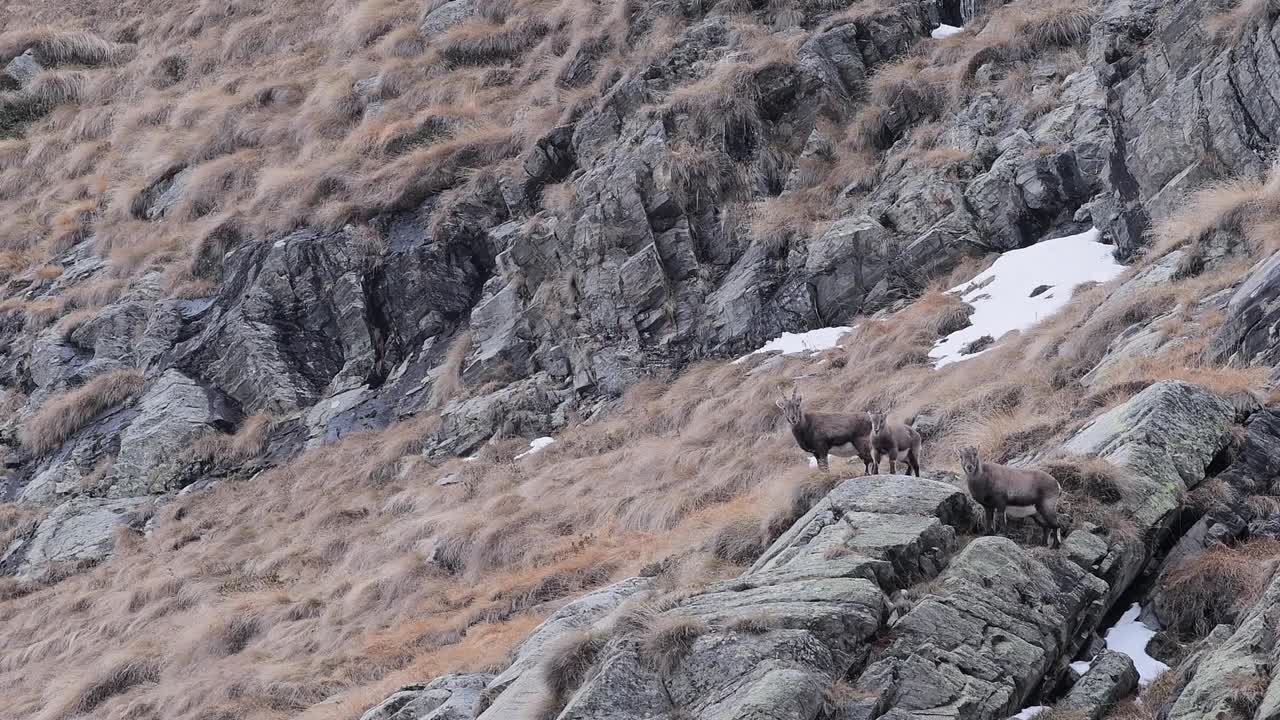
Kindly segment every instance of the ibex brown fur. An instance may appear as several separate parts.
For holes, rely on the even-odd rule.
[[[985,526],[987,534],[995,533],[995,517],[1003,516],[1002,527],[1007,527],[1008,508],[1014,508],[1016,517],[1027,513],[1043,528],[1044,543],[1049,546],[1051,534],[1053,539],[1053,547],[1058,547],[1062,541],[1057,509],[1061,491],[1059,482],[1048,473],[1037,469],[1020,469],[982,461],[976,448],[968,447],[960,451],[960,458],[970,494],[985,510]]]
[[[897,474],[897,462],[905,461],[908,467],[907,473],[920,477],[921,435],[913,426],[888,420],[884,413],[868,413],[871,430],[871,440],[874,461],[873,466],[875,474],[879,474],[881,460],[887,457],[889,474]]]
[[[864,472],[869,474],[872,466],[872,455],[870,439],[870,421],[864,413],[849,414],[817,413],[806,412],[802,406],[803,400],[796,389],[790,398],[784,395],[777,401],[777,405],[790,425],[794,437],[801,448],[813,455],[821,468],[828,469],[828,454],[846,457],[859,457],[864,463]]]

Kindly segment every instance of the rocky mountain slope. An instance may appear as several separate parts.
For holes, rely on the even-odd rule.
[[[1097,634],[1139,594],[1174,670],[1160,684],[1170,716],[1269,717],[1270,650],[1236,639],[1271,618],[1277,427],[1271,414],[1280,186],[1270,168],[1280,127],[1277,17],[1268,2],[875,0],[847,3],[630,3],[369,0],[300,8],[257,1],[12,6],[0,11],[0,247],[4,473],[0,481],[0,675],[15,692],[4,717],[362,717],[562,717],[1004,718],[1035,702],[1077,704],[1092,718],[1129,693],[1123,661],[1102,656],[1078,683],[1068,666],[1097,654]],[[935,369],[929,354],[973,314],[948,288],[971,279],[998,254],[1094,228],[1131,269],[1112,283],[1043,291],[1073,298],[1065,309],[973,358]],[[771,405],[780,386],[798,385],[816,408],[914,414],[926,438],[926,481],[849,479],[809,471]],[[972,510],[947,467],[964,444],[1000,461],[1045,464],[1064,482],[1073,529],[1062,552],[1033,551],[1009,539],[972,539]],[[818,355],[738,357],[781,333],[856,324],[841,348]],[[1194,593],[1193,579],[1224,577],[1241,589],[1232,608]]]

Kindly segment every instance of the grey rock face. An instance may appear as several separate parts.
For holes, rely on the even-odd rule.
[[[573,390],[559,387],[544,374],[511,384],[490,394],[452,403],[443,410],[444,423],[431,446],[430,453],[438,454],[466,455],[474,451],[497,432],[502,431],[505,436],[530,435],[544,429],[556,429],[566,423],[565,411],[574,399]]]
[[[44,68],[36,58],[33,50],[28,50],[9,61],[0,74],[0,90],[17,90],[27,87]]]
[[[1128,696],[1137,688],[1139,676],[1132,659],[1121,653],[1106,650],[1095,658],[1090,668],[1076,683],[1056,707],[1064,710],[1077,712],[1089,720],[1099,720],[1120,700]]]
[[[1227,319],[1214,338],[1208,352],[1213,361],[1247,366],[1260,365],[1275,365],[1280,359],[1280,347],[1275,338],[1280,319],[1280,255],[1274,255],[1254,267],[1247,278],[1232,295],[1226,311]]]
[[[758,559],[752,569],[752,576],[776,579],[795,579],[829,577],[863,577],[873,580],[889,592],[937,574],[955,549],[955,530],[971,527],[970,507],[964,493],[953,485],[927,480],[906,480],[906,476],[873,476],[851,479],[842,483],[817,504]]]
[[[1039,559],[1009,539],[985,536],[970,543],[939,578],[933,591],[893,627],[892,642],[880,659],[868,667],[855,686],[904,718],[947,717],[995,720],[1008,717],[1024,707],[1031,692],[1062,658],[1075,652],[1102,615],[1108,584],[1054,554]]]
[[[565,634],[590,627],[628,599],[651,591],[654,582],[649,578],[629,578],[583,596],[556,611],[534,630],[514,651],[515,660],[503,672],[485,684],[483,698],[476,710],[486,720],[524,716],[538,709],[546,694],[541,668],[549,649]]]
[[[429,38],[461,23],[473,15],[476,10],[476,3],[472,0],[450,0],[428,13],[427,13],[419,27],[420,32]]]
[[[1216,477],[1233,491],[1234,496],[1210,503],[1204,515],[1179,540],[1165,558],[1162,572],[1169,572],[1216,544],[1230,544],[1246,536],[1252,538],[1277,537],[1276,519],[1259,512],[1246,500],[1252,496],[1274,494],[1280,481],[1280,414],[1272,410],[1261,410],[1254,414],[1248,423],[1245,441],[1232,463]],[[1166,595],[1158,584],[1152,593],[1150,606],[1157,620],[1165,627],[1170,627],[1168,610],[1179,598]]]
[[[1163,381],[1148,388],[1124,404],[1095,419],[1063,446],[1066,452],[1102,457],[1131,471],[1126,478],[1135,484],[1128,506],[1141,529],[1157,528],[1178,506],[1181,492],[1194,489],[1205,478],[1205,472],[1216,455],[1223,447],[1235,414],[1229,403],[1202,387],[1179,381]]]
[[[154,381],[138,403],[136,416],[121,436],[120,451],[109,473],[107,493],[109,497],[131,497],[171,490],[180,452],[199,436],[220,429],[226,431],[235,427],[240,419],[237,411],[215,392],[211,392],[180,372],[169,370]]]
[[[410,685],[401,689],[361,716],[361,720],[474,720],[482,689],[494,676],[486,673],[458,673],[439,677],[426,685]]]
[[[0,567],[11,570],[20,579],[28,580],[40,577],[53,565],[59,563],[72,563],[100,560],[111,551],[113,531],[127,513],[149,502],[149,498],[97,499],[88,498],[76,498],[59,505],[39,524],[33,537],[28,540],[19,540],[0,557]]]
[[[867,642],[890,616],[886,592],[909,580],[933,578],[954,549],[955,524],[966,528],[972,517],[963,495],[951,485],[898,476],[879,476],[846,480],[788,532],[744,575],[668,605],[656,616],[655,625],[680,619],[700,629],[676,662],[655,666],[643,630],[614,629],[590,679],[570,699],[558,718],[673,718],[678,710],[706,718],[812,718],[823,703],[823,692],[868,653]]]
[[[762,588],[731,586],[692,598],[658,616],[658,623],[665,618],[687,618],[708,629],[690,642],[672,667],[656,670],[641,639],[624,635],[608,642],[594,676],[574,694],[558,717],[562,720],[656,717],[671,718],[678,709],[700,717],[721,719],[759,717],[810,718],[822,704],[822,693],[853,660],[854,655],[887,615],[883,593],[871,582],[861,579],[834,578],[767,586]],[[738,622],[765,618],[769,626],[757,632],[734,630]]]

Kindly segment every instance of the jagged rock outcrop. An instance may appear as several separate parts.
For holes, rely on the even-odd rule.
[[[1235,415],[1233,408],[1224,400],[1203,387],[1180,381],[1163,381],[1144,390],[1130,400],[1093,420],[1064,445],[1063,449],[1068,452],[1101,457],[1131,472],[1125,479],[1136,484],[1125,493],[1133,497],[1120,501],[1134,512],[1132,517],[1144,530],[1158,528],[1178,506],[1181,493],[1196,488],[1205,478],[1207,469],[1228,440],[1227,435]]]
[[[891,629],[889,647],[865,671],[855,686],[865,694],[866,718],[878,717],[883,708],[894,718],[954,717],[993,720],[1010,716],[1025,707],[1044,677],[1053,675],[1055,664],[1075,653],[1104,614],[1108,585],[1059,554],[1037,556],[1006,538],[983,537],[969,544],[940,577],[933,591]]]
[[[1227,440],[1236,409],[1205,388],[1178,381],[1156,384],[1082,428],[1063,448],[1069,452],[1104,457],[1135,478],[1114,509],[1139,530],[1137,539],[1110,538],[1106,529],[1081,523],[1058,551],[1021,546],[1004,537],[981,537],[959,549],[958,535],[974,528],[974,509],[963,489],[945,482],[897,476],[858,477],[841,482],[773,543],[743,576],[686,594],[664,595],[640,578],[600,591],[560,610],[521,647],[513,665],[488,686],[482,718],[495,720],[535,709],[561,720],[689,716],[712,719],[782,717],[809,720],[818,716],[825,692],[839,679],[848,678],[853,689],[838,701],[838,717],[864,720],[950,717],[967,720],[1003,720],[1070,680],[1069,663],[1086,649],[1103,620],[1166,539],[1185,493],[1201,484]],[[1128,658],[1103,651],[1063,701],[1095,720],[1136,685],[1136,672]],[[564,689],[556,643],[571,630],[585,631],[572,651],[590,669]],[[625,602],[617,587],[639,589]]]
[[[573,694],[557,718],[588,718],[674,717],[678,711],[704,718],[813,717],[822,705],[824,692],[832,683],[866,660],[869,641],[890,616],[887,598],[876,571],[887,577],[890,590],[908,578],[931,578],[954,549],[954,527],[943,520],[967,527],[973,521],[962,493],[952,485],[897,476],[848,479],[771,547],[756,566],[736,580],[716,585],[686,598],[673,598],[643,620],[615,624],[589,679]],[[685,645],[667,646],[669,627],[689,627]],[[901,523],[891,529],[886,517]]]
[[[953,485],[929,480],[906,484],[894,476],[873,476],[843,482],[817,504],[762,555],[751,568],[751,576],[796,579],[811,577],[863,577],[876,582],[889,593],[936,575],[956,549],[956,531],[968,531],[973,523],[972,511],[966,496]]]

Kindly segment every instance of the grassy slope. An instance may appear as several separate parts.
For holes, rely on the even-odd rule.
[[[709,363],[691,369],[670,385],[638,385],[609,419],[569,430],[544,453],[512,463],[519,442],[498,443],[475,462],[428,467],[414,453],[432,418],[346,439],[269,473],[183,498],[165,509],[152,537],[121,536],[119,555],[92,571],[44,589],[4,584],[0,602],[0,687],[6,688],[5,718],[217,718],[354,717],[397,685],[457,669],[495,667],[556,600],[660,562],[664,580],[675,586],[731,574],[795,513],[791,497],[828,481],[808,469],[772,406],[778,389],[797,378],[816,409],[884,408],[905,415],[927,407],[943,419],[941,436],[926,447],[925,470],[949,466],[954,448],[971,442],[1000,457],[1048,445],[1153,379],[1184,376],[1226,391],[1261,387],[1260,373],[1201,367],[1196,350],[1218,318],[1184,314],[1202,328],[1182,351],[1119,370],[1108,388],[1088,395],[1074,382],[1127,324],[1152,312],[1140,302],[1108,317],[1090,316],[1109,288],[1086,290],[1063,315],[977,359],[936,372],[925,365],[925,352],[956,306],[940,293],[927,295],[892,323],[866,321],[847,351],[771,365]],[[0,143],[0,232],[10,269],[46,261],[60,246],[92,232],[123,280],[152,264],[166,268],[173,293],[202,280],[191,275],[189,259],[209,230],[231,218],[267,230],[302,219],[337,220],[356,207],[376,207],[463,146],[475,144],[506,157],[596,88],[564,92],[537,72],[537,43],[513,67],[523,77],[510,88],[482,88],[488,68],[460,65],[443,73],[438,53],[499,34],[501,27],[479,21],[451,33],[444,44],[413,50],[417,3],[350,3],[182,2],[153,3],[6,6],[5,25],[51,22],[63,31],[72,12],[105,39],[134,27],[140,46],[122,66],[94,69],[86,97],[39,122],[23,140]],[[884,71],[872,89],[873,100],[900,97],[903,82],[920,86],[938,118],[958,91],[954,75],[977,46],[1014,41],[1027,18],[1007,17],[1007,32],[935,43],[929,61],[912,60]],[[141,223],[126,210],[149,178],[176,162],[198,163],[201,191],[162,223]],[[813,187],[828,193],[875,167],[875,149],[865,143],[879,104],[873,103],[840,146],[837,161],[815,173]],[[346,87],[380,68],[430,80],[406,85],[373,121],[352,118]],[[580,0],[519,5],[553,25],[565,21],[570,39],[618,21],[613,5],[578,14]],[[460,121],[455,136],[388,156],[390,141],[436,114]],[[1167,291],[1192,300],[1237,281],[1248,258],[1220,272],[1182,280]],[[1227,203],[1214,222],[1266,204],[1267,189],[1259,184]],[[790,211],[776,206],[758,233],[803,231],[778,220]],[[947,150],[932,147],[926,123],[912,146],[949,163]],[[254,453],[253,437],[208,452]],[[165,79],[175,56],[189,69],[176,84]],[[6,508],[5,531],[29,521],[21,511]],[[1197,240],[1193,232],[1168,230],[1168,245]],[[463,482],[440,488],[434,481],[454,472]],[[109,301],[109,287],[90,298]],[[635,63],[625,52],[610,62]],[[56,318],[63,307],[37,310]]]

